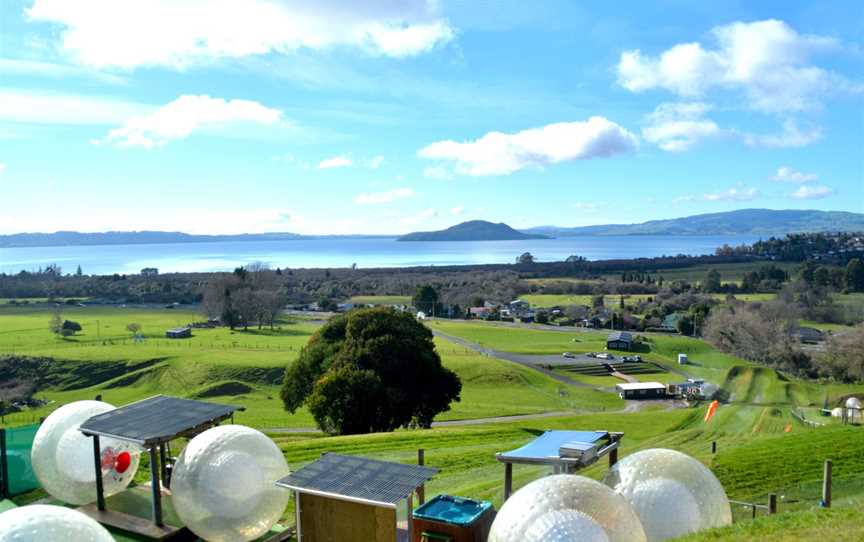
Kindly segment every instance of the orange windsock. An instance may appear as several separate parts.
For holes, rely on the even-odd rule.
[[[704,420],[706,423],[709,422],[714,415],[719,405],[718,401],[714,400],[709,405],[705,415]]]

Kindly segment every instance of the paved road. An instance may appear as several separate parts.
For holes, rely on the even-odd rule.
[[[557,411],[541,413],[518,415],[485,418],[442,421],[432,423],[433,428],[441,427],[462,426],[480,425],[492,423],[504,423],[518,421],[559,417],[577,414],[579,413],[575,411]],[[266,433],[299,434],[320,433],[319,429],[306,427],[304,428],[265,428],[261,430]],[[623,412],[627,411],[627,409],[620,411]]]

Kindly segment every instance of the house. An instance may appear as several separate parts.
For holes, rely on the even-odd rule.
[[[671,396],[677,396],[697,398],[703,397],[703,392],[704,380],[698,379],[688,379],[687,382],[669,384],[667,387],[667,393]]]
[[[629,400],[664,399],[668,397],[667,392],[667,388],[664,384],[656,382],[637,382],[633,383],[626,383],[616,384],[616,389],[622,399]]]
[[[350,302],[344,302],[346,303],[341,303],[337,304],[337,311],[342,312],[346,312],[354,309],[355,308],[355,304]]]
[[[166,337],[171,339],[190,338],[192,337],[192,331],[191,327],[181,327],[170,329],[166,331]]]
[[[818,329],[810,327],[804,327],[802,326],[797,329],[795,333],[801,343],[808,344],[815,344],[824,340],[824,335],[822,331]]]
[[[158,276],[159,273],[158,268],[147,267],[149,268],[144,268],[140,270],[140,275],[145,276]]]
[[[607,349],[622,350],[631,351],[633,341],[632,336],[629,332],[623,331],[616,331],[609,334],[607,338]]]
[[[469,313],[472,318],[488,319],[494,312],[493,308],[483,307],[473,307],[469,308]]]
[[[508,306],[510,313],[514,316],[519,316],[529,311],[530,309],[530,304],[526,301],[519,299],[509,302]]]

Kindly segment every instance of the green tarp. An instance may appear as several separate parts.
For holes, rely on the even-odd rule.
[[[31,447],[40,424],[12,428],[0,429],[4,434],[5,438],[0,437],[0,441],[5,442],[5,446],[0,451],[6,456],[1,464],[6,466],[5,472],[0,472],[0,476],[5,478],[3,486],[9,496],[20,494],[36,489],[40,487],[32,468],[31,457]]]

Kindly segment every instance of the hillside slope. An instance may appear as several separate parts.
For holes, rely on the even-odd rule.
[[[461,223],[444,230],[425,232],[416,232],[407,234],[398,238],[397,241],[487,241],[510,240],[539,239],[548,239],[548,235],[536,233],[524,233],[516,230],[504,223],[495,223],[479,220],[474,220]]]
[[[531,228],[523,231],[560,237],[621,235],[728,235],[783,236],[790,233],[844,231],[864,231],[864,214],[837,211],[747,209],[726,212],[703,214],[664,220],[656,220],[635,224],[613,224],[568,228],[545,226]]]

